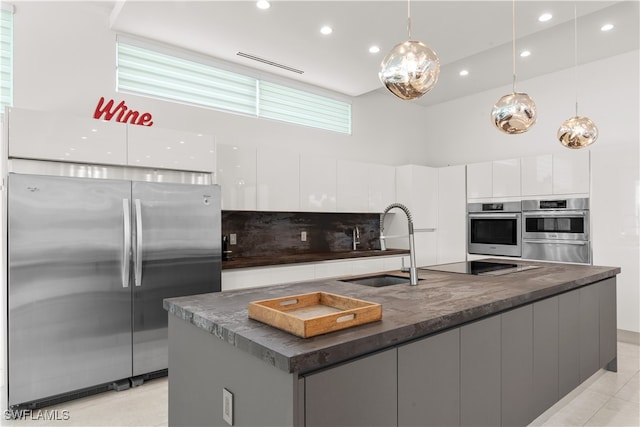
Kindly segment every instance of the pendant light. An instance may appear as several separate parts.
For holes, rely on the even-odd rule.
[[[493,107],[491,114],[491,118],[494,125],[500,130],[508,134],[519,134],[527,131],[536,122],[537,116],[536,106],[533,100],[528,94],[520,92],[516,92],[516,65],[515,42],[515,0],[512,1],[512,50],[513,82],[513,89],[511,93],[500,98]]]
[[[408,0],[408,40],[395,46],[382,61],[378,77],[388,90],[401,99],[406,100],[412,100],[420,97],[432,89],[437,82],[440,69],[439,59],[433,49],[419,41],[411,41],[411,21],[410,0]]]
[[[598,137],[598,129],[594,122],[587,117],[578,115],[577,76],[577,12],[575,2],[574,4],[574,79],[576,87],[575,116],[568,119],[563,122],[558,130],[557,136],[561,144],[566,147],[572,149],[578,149],[586,147],[594,143]]]

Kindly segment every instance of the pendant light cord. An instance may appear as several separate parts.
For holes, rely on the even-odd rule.
[[[411,41],[411,15],[410,0],[408,0],[407,11],[408,18],[407,21],[408,36],[408,40]]]
[[[577,70],[578,41],[577,28],[577,7],[574,1],[574,71],[575,93],[575,116],[578,116],[578,91]]]
[[[512,58],[513,80],[513,93],[516,94],[516,51],[515,42],[516,44],[515,37],[515,0],[513,0],[512,5]]]

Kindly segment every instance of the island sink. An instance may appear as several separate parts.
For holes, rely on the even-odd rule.
[[[382,287],[400,284],[405,284],[410,283],[410,279],[405,277],[386,274],[381,275],[376,275],[351,279],[344,279],[339,281],[353,283],[366,286],[375,287]]]

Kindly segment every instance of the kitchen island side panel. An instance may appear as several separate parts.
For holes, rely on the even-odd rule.
[[[222,426],[227,425],[223,418],[223,389],[225,388],[233,394],[233,425],[252,426],[299,426],[297,418],[298,375],[286,373],[247,353],[238,350],[228,343],[176,316],[169,315],[169,403],[169,426]]]

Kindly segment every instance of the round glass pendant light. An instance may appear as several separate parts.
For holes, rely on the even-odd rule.
[[[594,122],[587,117],[581,116],[574,116],[564,121],[558,130],[557,136],[562,145],[568,148],[577,149],[586,147],[592,144],[597,140],[598,134],[598,129]]]
[[[512,55],[513,77],[513,92],[502,97],[497,101],[493,107],[491,114],[491,119],[493,123],[499,130],[508,134],[519,134],[527,131],[537,121],[537,112],[535,102],[528,94],[516,91],[516,67],[515,63],[516,59],[515,48],[515,0],[512,1]]]
[[[525,93],[518,93],[514,92],[500,98],[493,107],[491,115],[494,125],[502,131],[508,134],[519,134],[526,131],[536,122],[537,114],[536,105],[529,95]]]
[[[430,47],[418,41],[410,40],[395,46],[382,62],[379,78],[388,90],[398,97],[404,100],[412,100],[420,97],[432,89],[438,80],[440,66],[438,57]]]
[[[412,100],[420,97],[432,89],[437,82],[440,69],[439,59],[433,49],[419,41],[411,40],[410,0],[408,0],[408,41],[396,45],[383,59],[379,73],[379,78],[388,90],[398,97],[404,100]]]
[[[557,135],[558,139],[563,146],[572,149],[580,149],[591,145],[597,140],[599,131],[597,127],[593,121],[587,117],[578,115],[577,86],[577,57],[577,10],[574,2],[574,81],[576,81],[576,91],[575,116],[568,119],[563,122],[558,130]]]

